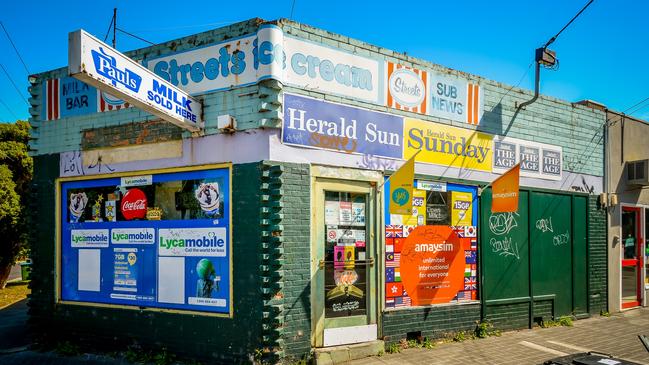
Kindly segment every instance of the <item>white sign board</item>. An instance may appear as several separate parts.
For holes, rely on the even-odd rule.
[[[194,132],[199,130],[203,127],[201,103],[182,90],[163,79],[131,59],[97,39],[82,29],[69,34],[68,70],[70,75],[99,89],[121,98],[159,117],[180,127]]]

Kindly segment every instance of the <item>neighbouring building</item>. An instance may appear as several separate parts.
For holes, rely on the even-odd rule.
[[[151,71],[202,101],[203,132],[189,133],[109,94],[68,76],[67,67],[41,73],[30,78],[32,141],[35,169],[32,208],[36,224],[31,234],[34,268],[30,304],[31,326],[35,334],[57,339],[70,338],[97,346],[125,347],[134,343],[223,362],[290,361],[314,354],[322,364],[378,351],[382,346],[405,338],[434,337],[472,328],[483,319],[500,328],[525,328],[540,320],[573,314],[581,318],[608,310],[606,212],[597,202],[604,183],[603,111],[544,96],[522,110],[516,106],[532,97],[532,93],[288,20],[266,21],[254,19],[126,53]],[[518,213],[491,213],[491,191],[485,186],[520,161],[521,165],[521,196]],[[388,211],[390,175],[417,151],[415,191],[403,202],[413,214],[392,216]],[[101,51],[105,65],[121,71],[107,47]],[[150,97],[172,102],[175,96],[160,92]],[[114,82],[130,86],[131,75]],[[341,345],[361,343],[352,349]]]
[[[614,312],[647,305],[646,298],[649,282],[646,272],[646,260],[649,253],[646,249],[646,239],[649,227],[648,223],[649,195],[647,188],[649,184],[649,148],[646,142],[649,135],[649,126],[647,122],[609,109],[599,103],[584,100],[583,104],[606,112],[606,123],[603,128],[606,141],[605,161],[604,202],[606,202],[608,215],[608,298],[609,311]]]

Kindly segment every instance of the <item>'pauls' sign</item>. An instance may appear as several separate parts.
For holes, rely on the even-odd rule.
[[[187,93],[168,82],[99,40],[83,30],[69,33],[69,74],[78,79],[121,98],[163,119],[188,130],[197,131],[202,127],[202,105]]]
[[[307,147],[333,150],[348,153],[358,153],[395,158],[401,158],[402,154],[403,124],[401,117],[361,109],[317,100],[296,95],[284,94],[284,114],[282,130],[282,141],[286,144],[292,144]]]

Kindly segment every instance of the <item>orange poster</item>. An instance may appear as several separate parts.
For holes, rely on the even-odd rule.
[[[420,226],[415,228],[405,240],[402,248],[400,273],[403,286],[410,297],[414,306],[436,304],[451,302],[465,286],[465,251],[457,235],[450,226]]]
[[[492,206],[491,211],[494,213],[515,212],[518,210],[520,163],[519,163],[494,181],[492,184]]]

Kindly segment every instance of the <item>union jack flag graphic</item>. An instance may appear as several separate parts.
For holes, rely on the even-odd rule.
[[[399,267],[400,265],[400,258],[401,254],[399,253],[394,253],[392,254],[391,254],[393,258],[392,260],[387,259],[388,256],[386,254],[386,267]]]
[[[386,225],[385,227],[386,237],[389,238],[403,237],[403,226],[401,225]]]
[[[44,120],[54,120],[60,118],[60,79],[50,79],[46,80],[45,85],[45,101],[43,104],[43,112]]]
[[[465,277],[464,280],[464,289],[467,290],[476,290],[477,288],[477,286],[476,277],[472,276],[470,277]]]

